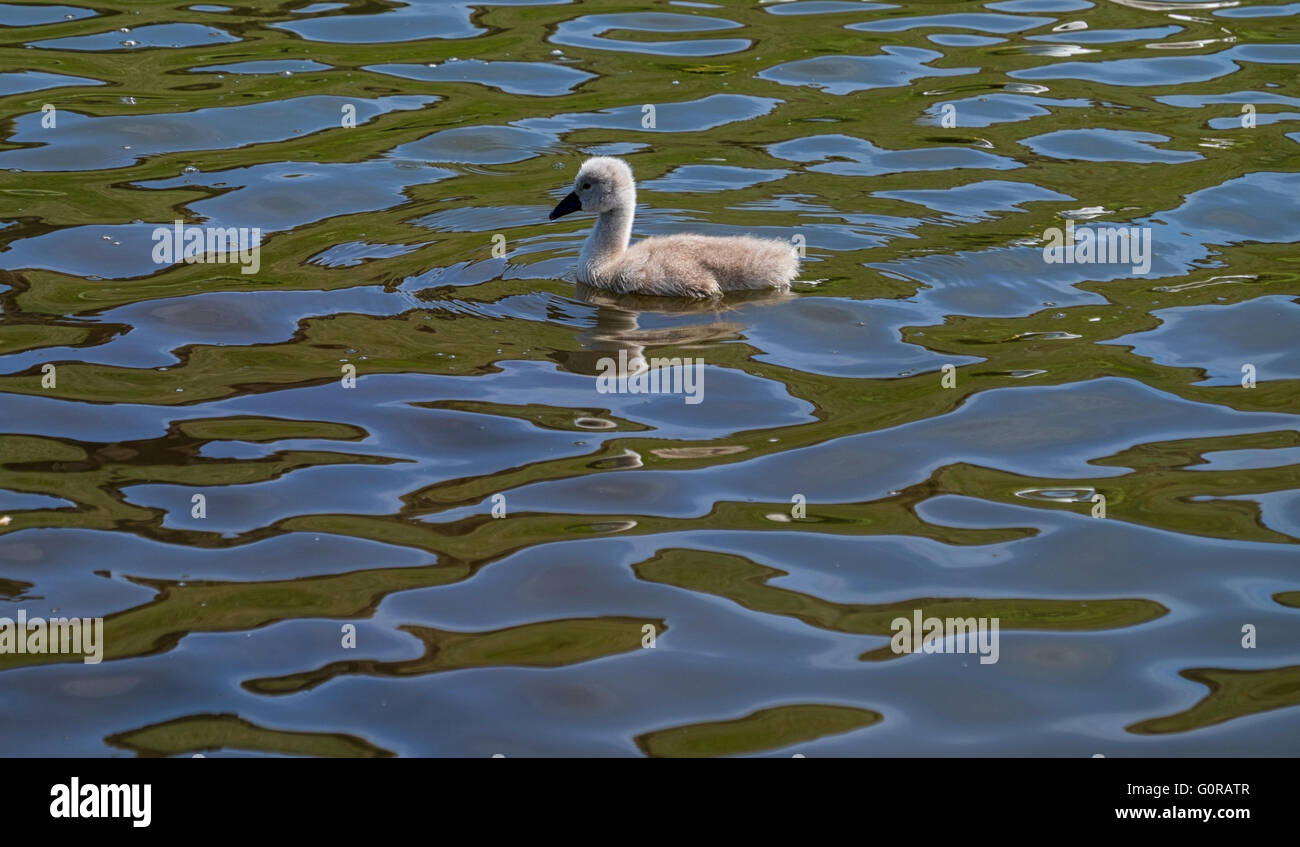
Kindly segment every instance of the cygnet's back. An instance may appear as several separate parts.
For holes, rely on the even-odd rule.
[[[577,281],[613,292],[700,298],[713,297],[728,291],[787,288],[798,271],[799,256],[791,244],[779,240],[748,237],[722,237],[685,234],[650,237],[628,247],[635,205],[635,184],[630,167],[621,159],[595,156],[584,163],[574,181],[574,189],[550,214],[551,220],[579,209],[599,213],[597,222],[583,249],[577,272]]]

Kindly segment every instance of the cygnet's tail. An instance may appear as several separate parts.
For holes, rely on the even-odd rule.
[[[735,238],[737,250],[729,251],[734,257],[741,257],[742,261],[732,263],[732,273],[726,274],[728,284],[723,285],[724,289],[732,290],[745,289],[787,289],[798,273],[800,258],[797,250],[790,242],[773,239],[750,237]]]

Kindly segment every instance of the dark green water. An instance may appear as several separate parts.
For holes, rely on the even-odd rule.
[[[0,755],[987,755],[1300,755],[1300,44],[1300,5],[1142,0],[878,3],[393,2],[219,5],[152,2],[0,6],[0,511],[0,617],[103,616],[103,659],[0,651]],[[694,304],[577,290],[572,269],[592,216],[545,220],[589,154],[623,155],[640,179],[637,236],[688,231],[797,239],[807,254],[793,292]],[[892,652],[890,622],[914,614],[999,619],[1000,657]],[[154,262],[154,230],[173,224],[260,229],[258,265]],[[702,358],[702,399],[600,391],[601,358]],[[1045,239],[1066,228],[1131,227],[1144,261],[1046,262]]]

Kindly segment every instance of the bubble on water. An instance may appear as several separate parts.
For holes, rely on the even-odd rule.
[[[627,531],[636,528],[637,522],[633,520],[616,520],[614,521],[604,521],[572,526],[566,528],[578,532],[593,533],[610,533]]]
[[[111,240],[111,236],[107,235],[101,235],[101,240],[107,241]]]
[[[574,425],[584,429],[601,430],[613,429],[617,427],[616,423],[607,419],[587,416],[574,419]]]
[[[456,57],[451,57],[446,60],[449,62],[456,62],[460,60]]]
[[[1093,496],[1097,493],[1095,488],[1033,488],[1021,490],[1014,492],[1015,496],[1025,499],[1054,502],[1091,502]]]
[[[1007,341],[1034,340],[1071,340],[1081,338],[1080,335],[1064,331],[1032,331],[1011,336]]]
[[[121,149],[126,150],[130,150],[133,148],[129,145],[122,145]]]
[[[437,68],[438,64],[434,62],[426,63],[426,67],[431,68]]]
[[[140,42],[133,40],[128,40],[130,39],[119,42],[121,46],[128,47],[128,48],[138,46]]]
[[[128,33],[130,32],[130,28],[128,27],[122,27],[118,30],[123,33]]]

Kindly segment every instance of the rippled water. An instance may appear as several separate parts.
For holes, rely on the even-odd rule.
[[[63,654],[0,653],[0,754],[631,755],[1300,755],[1300,269],[1300,4],[1142,0],[877,3],[824,0],[772,3],[357,0],[333,3],[0,5],[0,284],[0,513],[0,616],[104,616],[104,662]],[[803,242],[807,259],[792,293],[697,304],[578,291],[572,269],[591,216],[545,221],[586,154],[624,155],[641,179],[636,233],[751,233]],[[914,614],[999,618],[1000,659],[891,651],[891,621]],[[155,263],[153,231],[174,222],[261,229],[260,266]],[[703,398],[601,392],[601,358],[701,357]],[[1149,265],[1045,262],[1048,229],[1125,226],[1150,239]]]

